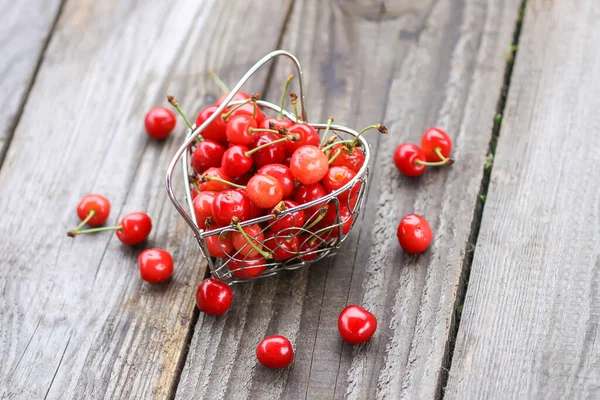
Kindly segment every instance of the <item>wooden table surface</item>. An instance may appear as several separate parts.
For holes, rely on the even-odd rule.
[[[0,331],[0,398],[15,399],[244,399],[383,399],[600,398],[600,24],[599,1],[497,0],[227,0],[134,1],[0,0],[0,86],[5,104],[0,111]],[[309,120],[322,123],[332,114],[338,123],[356,128],[383,121],[390,135],[369,134],[374,154],[367,198],[359,220],[339,255],[307,268],[236,286],[233,306],[223,317],[200,316],[195,306],[195,289],[208,272],[191,231],[172,206],[163,184],[166,166],[184,138],[183,120],[178,120],[178,131],[162,143],[147,138],[142,123],[145,112],[171,92],[191,115],[220,94],[206,73],[210,68],[232,86],[257,59],[278,47],[294,52],[304,65]],[[109,223],[117,222],[124,213],[141,210],[153,216],[154,228],[146,244],[124,247],[111,233],[68,238],[64,233],[78,222],[74,210],[80,197],[93,191],[110,197],[113,207]],[[400,142],[415,141],[428,126],[441,126],[453,136],[455,165],[429,171],[417,180],[399,176],[392,161],[393,150]],[[380,327],[370,343],[354,347],[342,342],[337,331],[337,315],[346,304],[361,304],[377,316]],[[435,232],[432,247],[421,256],[406,256],[394,237],[399,218],[412,211],[425,215]],[[292,367],[274,372],[258,366],[254,354],[257,343],[268,334],[283,334],[292,340],[296,354]],[[163,247],[175,256],[175,275],[168,284],[151,285],[140,280],[136,256],[147,247]],[[247,88],[275,100],[292,66],[281,60],[252,78]]]

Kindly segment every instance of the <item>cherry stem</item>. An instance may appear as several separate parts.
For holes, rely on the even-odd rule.
[[[334,142],[328,145],[321,149],[324,151],[324,152],[330,149],[339,144],[344,144],[342,143],[351,144],[355,141],[350,139],[351,140],[346,140]]]
[[[327,141],[327,136],[330,130],[331,126],[332,122],[333,124],[334,119],[331,115],[328,119],[326,128],[322,137],[321,140],[319,147],[323,147]]]
[[[436,147],[434,150],[435,154],[443,161],[444,161],[448,164],[452,164],[454,161],[454,159],[446,157],[443,155],[440,147]]]
[[[331,164],[334,160],[338,158],[342,151],[341,149],[338,149],[336,153],[329,159],[329,164]]]
[[[295,92],[291,91],[290,94],[290,96],[296,120],[295,122],[298,123],[299,119],[298,109],[297,108],[297,104],[298,98]]]
[[[287,135],[286,137],[269,142],[256,147],[244,153],[248,157],[249,157],[253,154],[265,148],[275,144],[284,142],[288,141],[292,141],[292,142],[300,140],[300,135],[298,134],[295,134],[291,135]]]
[[[227,86],[212,70],[208,70],[207,73],[213,80],[215,83],[224,94],[226,94],[230,92],[229,88]]]
[[[94,228],[78,231],[76,230],[67,232],[67,236],[71,237],[75,237],[76,235],[92,233],[98,232],[122,230],[122,226],[112,226],[108,227],[102,227]]]
[[[275,218],[282,212],[286,210],[287,210],[287,208],[284,201],[282,201],[279,203],[273,208],[272,213],[273,218]]]
[[[253,98],[251,98],[246,100],[240,104],[236,106],[228,112],[225,114],[221,115],[221,119],[224,121],[226,121],[231,114],[238,109],[251,102],[254,101]]]
[[[354,147],[360,136],[367,131],[373,129],[377,129],[380,133],[385,134],[389,133],[386,127],[380,124],[374,124],[376,125],[372,125],[368,126],[361,130],[350,145],[350,147]]]
[[[319,214],[316,219],[309,224],[303,227],[303,229],[308,230],[312,228],[320,222],[325,216],[328,210],[326,207],[321,207],[318,211]]]
[[[266,259],[268,259],[272,258],[272,254],[263,250],[259,248],[254,244],[254,240],[248,236],[248,235],[240,224],[239,220],[237,217],[233,217],[231,222],[233,226],[235,226],[250,246],[262,256]]]
[[[287,96],[287,92],[290,84],[295,75],[292,73],[287,79],[286,83],[285,84],[281,101],[280,107],[280,111],[277,118],[278,120],[282,120],[283,118],[283,109],[284,109]]]
[[[201,178],[202,182],[213,181],[220,182],[231,186],[240,189],[246,189],[246,186],[239,185],[232,182],[227,181],[223,179],[216,177],[206,175]]]
[[[281,134],[280,133],[279,131],[274,129],[260,128],[249,128],[248,131],[252,134],[256,132],[268,132],[277,134]]]
[[[454,161],[453,159],[449,158],[442,161],[434,162],[429,162],[418,159],[415,160],[415,164],[420,165],[422,165],[430,167],[442,166],[447,165],[451,165]]]
[[[81,222],[74,230],[76,232],[80,230],[96,213],[96,211],[91,209],[87,217],[83,220]]]

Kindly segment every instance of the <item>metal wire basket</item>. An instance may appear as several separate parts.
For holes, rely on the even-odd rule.
[[[240,80],[215,112],[200,126],[188,132],[185,141],[175,154],[168,168],[166,176],[166,186],[168,194],[173,204],[192,230],[208,263],[212,277],[230,284],[273,275],[282,270],[291,270],[306,266],[325,257],[334,255],[348,235],[358,216],[364,201],[364,195],[367,185],[370,150],[368,142],[354,130],[343,126],[330,124],[330,132],[335,133],[341,140],[358,138],[357,145],[365,155],[364,163],[353,179],[341,188],[319,199],[284,210],[278,213],[244,221],[239,224],[242,228],[257,224],[260,228],[260,232],[246,238],[275,256],[269,259],[257,259],[255,251],[249,243],[237,250],[232,250],[229,244],[230,236],[239,232],[238,227],[233,225],[205,231],[199,227],[195,217],[190,179],[190,154],[194,141],[202,132],[226,108],[240,103],[243,101],[231,101],[248,79],[261,67],[269,61],[279,56],[285,56],[295,64],[299,83],[302,122],[307,121],[303,88],[303,78],[302,67],[294,55],[286,51],[280,50],[270,53],[257,62]],[[188,213],[176,197],[172,184],[173,172],[181,160]],[[287,228],[269,236],[270,227],[285,219],[291,219],[295,226],[301,211],[304,215],[304,224],[300,227]],[[282,111],[284,116],[293,120],[295,116],[275,104],[258,99],[257,106],[277,112]],[[218,258],[210,256],[207,240],[211,241],[212,246],[218,245],[224,256]],[[321,135],[327,124],[321,123],[309,123]],[[342,216],[340,210],[345,210]]]

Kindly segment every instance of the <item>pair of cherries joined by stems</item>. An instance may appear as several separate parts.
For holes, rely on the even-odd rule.
[[[449,157],[452,150],[452,141],[446,132],[438,128],[430,128],[424,132],[421,138],[421,147],[411,143],[403,143],[398,146],[395,151],[393,157],[394,162],[397,168],[402,174],[413,177],[421,175],[425,171],[427,167],[432,167],[450,165],[454,164],[454,159]]]
[[[81,199],[77,207],[77,213],[82,222],[75,229],[68,232],[67,236],[74,237],[78,235],[106,231],[114,231],[118,239],[123,243],[129,245],[135,245],[144,241],[149,235],[152,229],[152,219],[144,212],[134,212],[126,214],[117,226],[102,226],[108,219],[111,208],[110,201],[104,196],[97,194],[88,194]],[[170,254],[165,250],[153,248],[145,250],[139,255],[138,262],[142,279],[151,283],[159,283],[168,279],[173,274],[173,260]],[[80,229],[87,225],[92,228],[86,229]]]

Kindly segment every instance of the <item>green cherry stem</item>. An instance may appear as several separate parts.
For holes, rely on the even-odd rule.
[[[91,210],[86,218],[83,221],[82,219],[81,223],[73,230],[77,232],[78,231],[96,214],[96,212],[95,210]]]
[[[232,113],[238,109],[249,103],[254,101],[254,98],[249,98],[251,99],[248,99],[236,106],[228,112],[226,114],[222,114],[220,118],[224,121],[228,121],[227,120]]]
[[[321,207],[318,211],[318,215],[316,219],[309,224],[304,226],[303,229],[308,230],[312,228],[318,224],[325,216],[327,214],[328,208],[326,207]]]
[[[448,159],[441,161],[435,162],[431,162],[423,161],[419,159],[415,159],[415,164],[420,165],[431,167],[439,166],[450,165],[453,163],[453,159]]]
[[[298,134],[292,134],[294,135],[289,135],[283,138],[275,140],[271,142],[266,143],[256,147],[244,153],[248,157],[249,157],[253,154],[265,148],[275,144],[290,141],[294,142],[300,140],[300,135]]]
[[[330,164],[337,158],[338,158],[342,151],[341,149],[338,149],[336,153],[330,158],[329,159],[329,164]]]
[[[360,136],[367,131],[373,129],[377,129],[380,133],[385,134],[389,133],[386,127],[380,124],[374,124],[376,125],[372,125],[368,126],[361,130],[350,145],[350,147],[354,147]]]
[[[211,70],[208,70],[207,73],[213,80],[220,90],[225,94],[229,93],[230,91],[223,81]]]
[[[232,225],[236,227],[240,233],[251,247],[266,259],[268,259],[272,258],[272,254],[263,250],[259,248],[254,244],[254,240],[250,238],[241,225],[239,220],[237,217],[233,217],[231,223]]]
[[[205,175],[201,177],[201,183],[205,183],[209,181],[214,181],[222,183],[239,189],[246,189],[246,186],[236,184],[232,182],[227,181],[220,178],[215,177],[207,175]]]
[[[274,129],[260,128],[249,128],[248,131],[252,134],[256,133],[257,132],[268,132],[276,134],[280,134],[280,132],[279,131]]]
[[[286,83],[285,84],[281,101],[280,106],[280,111],[277,118],[278,120],[282,120],[283,118],[283,109],[284,109],[287,96],[287,92],[290,84],[295,75],[292,73],[287,79]]]
[[[455,161],[453,160],[455,159],[446,157],[442,154],[441,149],[440,147],[436,147],[434,150],[435,153],[440,159],[448,164],[451,164]]]
[[[123,230],[122,226],[111,226],[109,227],[102,227],[94,228],[78,231],[77,230],[71,231],[67,233],[67,236],[71,237],[75,237],[76,235],[83,234],[93,233],[106,231],[110,231]]]
[[[294,112],[296,120],[295,122],[298,123],[299,121],[299,116],[298,112],[297,105],[298,98],[295,92],[291,91],[290,94],[290,96]]]
[[[190,129],[193,130],[193,127],[191,123],[181,108],[179,103],[178,102],[172,95],[167,95],[168,102],[175,108],[182,117]]]
[[[351,144],[355,141],[351,139],[350,140],[346,140],[334,142],[322,148],[322,152],[323,150],[324,152],[330,149],[339,144]]]
[[[327,136],[330,130],[331,126],[332,122],[333,124],[334,119],[331,115],[328,119],[326,128],[321,139],[321,141],[319,147],[323,147],[327,141]]]

